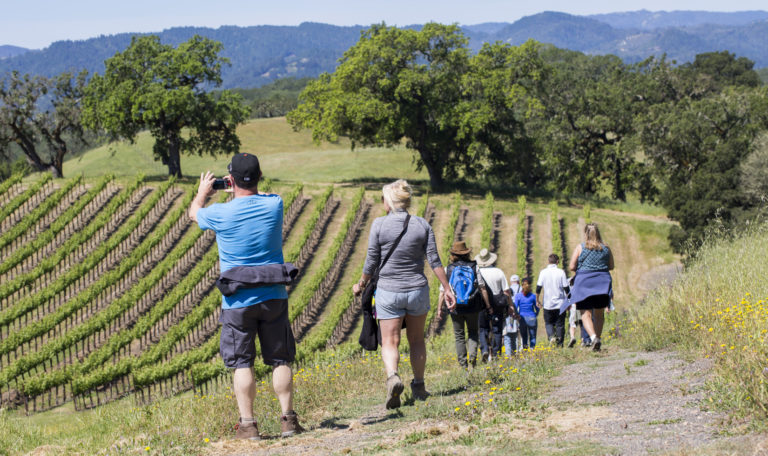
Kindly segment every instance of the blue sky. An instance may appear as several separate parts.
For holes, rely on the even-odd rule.
[[[652,11],[691,10],[726,11],[767,10],[768,4],[765,0],[732,0],[728,2],[707,0],[544,0],[529,2],[518,0],[375,0],[314,0],[120,0],[0,0],[0,44],[10,44],[30,48],[42,48],[54,41],[69,39],[75,40],[124,32],[150,32],[183,25],[215,27],[223,25],[295,25],[305,21],[320,22],[341,25],[368,24],[384,21],[392,25],[403,25],[433,21],[449,23],[472,24],[484,22],[512,22],[522,17],[544,11],[560,11],[579,15],[648,9]]]

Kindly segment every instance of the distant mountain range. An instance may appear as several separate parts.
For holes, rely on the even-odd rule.
[[[711,24],[729,26],[742,26],[757,21],[768,19],[768,11],[762,11],[723,12],[691,11],[655,12],[644,10],[638,11],[591,15],[587,17],[606,23],[615,28],[649,30],[671,27],[687,27]]]
[[[0,60],[12,57],[26,53],[29,49],[24,48],[16,46],[8,45],[0,45]]]
[[[768,11],[721,13],[694,11],[652,12],[644,11],[578,16],[555,12],[546,12],[523,18],[513,23],[497,22],[462,26],[463,30],[470,40],[470,46],[476,50],[485,42],[501,41],[517,45],[531,38],[560,47],[592,54],[616,54],[628,62],[640,61],[652,55],[666,55],[680,63],[692,60],[697,53],[726,50],[755,61],[757,68],[768,67]],[[197,33],[222,42],[224,47],[222,54],[231,60],[231,66],[223,71],[224,87],[257,87],[286,76],[313,77],[325,71],[333,71],[339,57],[358,40],[363,26],[338,26],[315,23],[304,23],[298,26],[268,26],[204,28],[192,27],[173,28],[157,33],[164,43],[178,44]],[[126,33],[77,41],[59,41],[42,50],[29,51],[13,46],[0,46],[0,75],[10,70],[50,76],[65,71],[76,71],[84,68],[91,72],[103,72],[103,61],[130,44],[132,34]]]

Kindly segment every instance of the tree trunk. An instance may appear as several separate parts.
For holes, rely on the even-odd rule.
[[[168,159],[167,161],[169,176],[182,177],[182,174],[180,164],[180,138],[176,135],[171,134],[171,135],[168,141]]]
[[[53,178],[63,178],[63,172],[60,165],[58,167],[54,164],[53,164],[49,166],[48,171],[51,172]]]
[[[620,158],[616,158],[615,162],[614,173],[614,181],[615,190],[614,188],[615,197],[621,201],[626,202],[626,193],[622,183],[622,175],[623,171],[621,162]]]
[[[59,139],[56,144],[53,151],[54,153],[52,157],[50,167],[50,171],[55,178],[63,178],[63,161],[64,157],[68,151],[66,143],[63,140]]]
[[[614,197],[626,203],[626,192],[622,182],[623,166],[622,167],[621,155],[620,142],[613,147],[615,147],[613,161],[614,159]]]
[[[441,164],[437,163],[432,154],[427,149],[418,149],[422,161],[428,172],[430,180],[430,184],[431,190],[436,191],[442,189],[444,182],[442,173],[444,168]]]
[[[42,172],[47,171],[49,165],[43,162],[39,155],[37,153],[34,141],[22,133],[22,131],[11,126],[15,135],[13,140],[22,150],[26,157],[27,162],[36,170],[34,171]]]

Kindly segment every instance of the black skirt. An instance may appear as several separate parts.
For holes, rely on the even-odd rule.
[[[609,308],[611,299],[609,295],[594,295],[588,297],[584,300],[575,304],[579,311],[597,309]]]

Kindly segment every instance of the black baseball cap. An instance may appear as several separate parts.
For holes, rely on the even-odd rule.
[[[247,153],[239,153],[234,156],[231,162],[228,166],[229,173],[237,180],[247,183],[251,183],[257,181],[260,176],[260,165],[258,159],[255,155]]]

